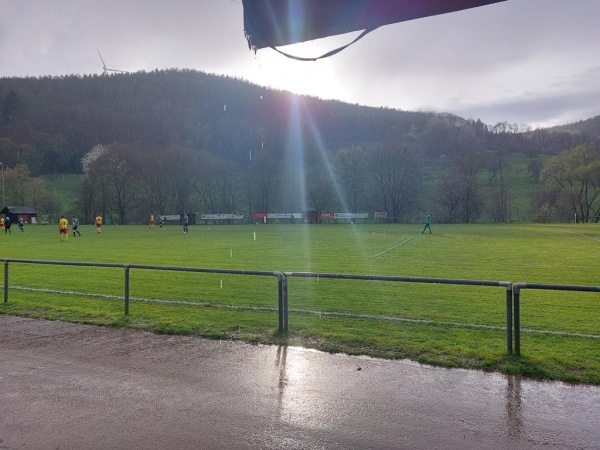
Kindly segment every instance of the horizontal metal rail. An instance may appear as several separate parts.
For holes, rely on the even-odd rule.
[[[507,281],[476,280],[462,279],[429,278],[425,277],[384,276],[379,275],[359,274],[345,274],[327,273],[305,272],[283,272],[286,276],[291,277],[329,278],[366,280],[406,282],[450,284],[489,286],[499,286],[508,288],[512,287],[512,283]]]
[[[114,263],[83,262],[75,261],[48,260],[42,260],[20,259],[7,258],[3,260],[5,264],[12,263],[38,264],[47,265],[57,265],[80,266],[110,267],[115,268],[122,268],[126,266],[126,264]]]
[[[284,272],[285,278],[294,277],[314,278],[347,279],[393,282],[426,283],[433,284],[465,285],[476,286],[481,286],[502,287],[506,289],[506,346],[508,354],[513,352],[513,318],[512,307],[513,303],[512,292],[513,283],[506,281],[476,280],[419,277],[388,276],[357,274],[316,273],[310,272]]]
[[[520,355],[520,290],[525,289],[548,290],[565,291],[596,292],[600,292],[600,286],[572,285],[560,285],[533,283],[519,282],[514,284],[513,288],[514,306],[514,329],[515,341],[514,346],[516,355]]]
[[[125,315],[129,315],[130,305],[130,294],[129,289],[130,269],[154,270],[188,272],[240,275],[261,276],[269,276],[278,278],[278,296],[279,332],[288,332],[287,319],[287,282],[284,275],[280,272],[258,271],[227,269],[198,268],[188,267],[143,265],[135,264],[104,263],[73,261],[43,260],[19,259],[10,259],[6,258],[1,260],[4,262],[4,303],[8,303],[9,281],[9,263],[34,264],[90,267],[121,268],[125,270],[124,295],[124,301]]]
[[[137,269],[163,270],[170,271],[192,272],[215,273],[227,274],[244,275],[271,276],[278,276],[281,272],[265,271],[256,271],[229,269],[201,268],[173,266],[164,266],[144,265],[134,264],[112,263],[83,262],[79,261],[42,260],[19,259],[1,259],[6,263],[10,262],[15,263],[41,264],[54,265],[87,266],[121,268],[127,267]]]

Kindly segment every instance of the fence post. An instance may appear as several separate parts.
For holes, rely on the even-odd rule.
[[[514,341],[515,354],[520,357],[520,290],[522,283],[516,283],[514,287],[514,335],[515,343]]]
[[[283,273],[283,296],[284,318],[284,332],[288,333],[288,280],[287,276]]]
[[[507,286],[506,293],[506,310],[507,332],[507,352],[512,355],[513,351],[513,313],[512,308],[513,298],[513,288],[511,283],[510,287]]]
[[[8,295],[9,275],[9,260],[5,258],[4,263],[4,285],[3,283],[4,289],[4,303],[8,303]]]
[[[129,274],[130,268],[129,264],[124,266],[125,270],[125,291],[124,295],[125,307],[125,315],[129,315]]]
[[[277,274],[278,280],[278,317],[279,315],[278,322],[278,332],[281,333],[283,332],[283,278],[283,274],[279,273]]]
[[[278,302],[279,322],[279,326],[278,331],[281,333],[288,331],[288,316],[287,297],[288,293],[287,282],[287,277],[285,274],[277,272],[278,282]]]

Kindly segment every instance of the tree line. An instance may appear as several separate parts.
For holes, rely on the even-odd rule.
[[[90,222],[99,212],[113,223],[144,223],[149,214],[182,214],[188,212],[221,213],[243,213],[248,217],[254,212],[338,211],[351,213],[385,211],[392,222],[412,222],[430,205],[435,205],[439,221],[468,223],[477,220],[484,208],[490,208],[496,221],[508,221],[508,206],[515,189],[510,164],[500,152],[463,153],[431,180],[431,168],[427,169],[418,147],[410,144],[382,144],[370,149],[354,147],[340,149],[329,158],[321,154],[304,155],[303,171],[299,171],[294,159],[280,160],[268,150],[258,152],[242,167],[234,161],[221,159],[210,153],[198,153],[184,146],[147,151],[131,146],[115,144],[107,146],[96,146],[85,156],[83,162],[84,172],[77,205],[82,217]],[[597,147],[587,144],[569,149],[548,159],[540,173],[537,191],[532,205],[535,209],[532,221],[568,220],[574,212],[580,222],[597,221],[600,214],[600,153]],[[528,172],[529,179],[536,176],[534,172]],[[495,181],[486,187],[491,178]]]

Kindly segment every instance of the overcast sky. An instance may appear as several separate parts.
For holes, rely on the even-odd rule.
[[[240,0],[0,0],[0,77],[59,75],[103,73],[98,48],[108,68],[132,71],[177,68],[186,68],[233,76],[258,84],[310,95],[372,106],[382,106],[404,110],[449,112],[493,124],[498,122],[525,123],[535,127],[568,123],[600,115],[600,0],[513,0],[469,10],[385,26],[376,30],[352,46],[333,57],[315,62],[300,62],[286,58],[269,49],[260,49],[256,55],[248,50],[243,31],[243,7]],[[286,47],[282,50],[304,56],[316,56],[353,39],[357,32]]]

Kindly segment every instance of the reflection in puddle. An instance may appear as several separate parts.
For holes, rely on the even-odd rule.
[[[286,371],[287,359],[287,346],[277,346],[275,366],[278,370],[278,410],[281,412],[283,400],[284,392],[285,394],[286,377],[287,377]]]
[[[327,428],[328,422],[323,417],[331,418],[337,415],[340,420],[344,417],[345,411],[339,409],[339,402],[333,400],[327,395],[322,395],[319,379],[315,374],[324,370],[311,356],[297,349],[284,346],[277,346],[274,365],[277,382],[277,414],[280,420],[290,424],[319,428]],[[501,383],[497,392],[498,407],[504,404],[505,411],[504,418],[506,436],[519,440],[524,438],[526,433],[523,405],[523,378],[516,376],[500,376]],[[409,394],[400,398],[411,408],[418,408],[423,400],[420,396],[413,397]],[[472,393],[462,390],[453,393],[454,397],[470,396]],[[502,421],[501,409],[494,408],[493,415]],[[459,408],[462,414],[469,412]]]
[[[314,417],[315,411],[320,408],[315,403],[311,395],[306,391],[310,390],[306,384],[311,382],[307,378],[307,372],[310,367],[310,360],[303,352],[289,351],[287,346],[278,346],[276,354],[275,366],[278,371],[278,411],[280,419],[290,422],[308,424]]]
[[[515,437],[523,435],[524,429],[522,410],[522,381],[520,377],[514,376],[507,376],[506,397],[506,405],[508,434]]]

